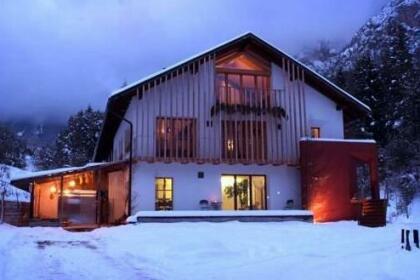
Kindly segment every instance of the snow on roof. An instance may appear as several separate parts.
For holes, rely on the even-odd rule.
[[[278,51],[284,54],[290,58],[291,60],[305,68],[308,72],[309,71],[325,82],[334,87],[334,88],[342,93],[360,105],[365,108],[369,111],[371,111],[370,107],[365,104],[361,101],[356,98],[349,93],[344,90],[333,83],[322,75],[313,70],[305,64],[295,58],[284,51],[278,48],[273,44],[272,44],[266,40],[259,38],[263,41]]]
[[[253,33],[249,32],[245,32],[245,33],[230,39],[226,41],[199,53],[189,57],[168,67],[166,67],[158,71],[147,76],[128,85],[118,89],[112,92],[109,97],[116,95],[126,90],[142,83],[154,77],[175,69],[183,64],[188,62],[189,61],[196,59],[209,52],[222,46],[238,39],[242,37]]]
[[[357,143],[371,143],[375,144],[376,142],[375,140],[371,139],[345,139],[327,138],[317,138],[303,137],[299,140],[302,141],[310,141],[329,142],[338,142]]]
[[[11,201],[26,202],[30,202],[30,196],[29,192],[27,192],[18,188],[14,186],[9,184],[6,188],[5,202],[6,201]]]
[[[300,61],[296,59],[292,56],[277,47],[266,40],[259,37],[255,35],[251,32],[247,32],[226,41],[206,50],[192,56],[168,67],[162,69],[130,84],[124,87],[118,89],[112,92],[109,97],[111,97],[123,92],[126,90],[136,86],[146,81],[164,73],[175,69],[185,63],[189,61],[193,60],[222,46],[230,43],[247,35],[252,35],[256,37],[277,51],[285,55],[291,59],[291,60],[305,68],[308,71],[315,74],[319,78],[330,85],[343,94],[369,111],[371,111],[370,107],[365,104],[347,92],[336,85],[320,74],[316,72]]]
[[[33,172],[27,172],[23,174],[11,174],[11,180],[13,181],[32,178],[48,176],[52,176],[56,174],[62,173],[71,172],[84,169],[90,167],[103,165],[110,164],[106,162],[95,162],[93,163],[89,163],[83,166],[77,167],[70,167],[54,169],[45,170]]]

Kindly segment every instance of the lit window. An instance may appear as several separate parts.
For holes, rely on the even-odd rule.
[[[156,193],[155,200],[156,198],[155,205],[155,210],[172,210],[173,208],[173,180],[172,178],[164,177],[158,177],[155,181],[155,189]]]
[[[263,161],[266,159],[267,131],[267,127],[265,122],[257,121],[238,121],[222,120],[221,135],[222,147],[222,158],[225,160],[250,160]]]
[[[160,158],[192,158],[195,156],[196,138],[196,119],[190,118],[180,118],[158,117],[156,127],[156,156]]]
[[[228,151],[233,151],[234,147],[234,143],[232,139],[228,139],[227,142],[227,147]]]
[[[321,137],[320,128],[318,127],[311,127],[311,137],[314,138],[319,138]]]

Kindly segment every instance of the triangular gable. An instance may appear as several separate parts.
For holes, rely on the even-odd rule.
[[[246,33],[203,52],[183,61],[159,71],[151,75],[115,91],[111,95],[108,100],[104,123],[101,132],[95,151],[94,160],[104,160],[112,145],[112,140],[115,133],[121,120],[108,112],[116,112],[121,115],[124,115],[128,107],[131,98],[135,93],[135,89],[149,83],[154,80],[166,75],[195,61],[200,61],[209,56],[213,56],[228,52],[232,49],[236,49],[236,51],[248,51],[244,48],[248,45],[252,44],[262,51],[268,57],[282,67],[281,62],[284,59],[296,64],[304,70],[305,78],[305,82],[315,87],[323,94],[341,104],[346,105],[341,108],[345,108],[347,113],[354,115],[364,116],[370,113],[370,108],[366,105],[324,77],[314,71],[284,52],[251,33]],[[243,61],[232,61],[229,67],[234,67],[240,63],[245,63],[249,67],[262,66],[258,64],[254,65],[253,58],[250,58],[247,53]]]

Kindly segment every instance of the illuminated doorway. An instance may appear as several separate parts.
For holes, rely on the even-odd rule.
[[[222,210],[262,210],[267,209],[266,196],[266,179],[264,175],[222,175],[221,180],[222,202]]]

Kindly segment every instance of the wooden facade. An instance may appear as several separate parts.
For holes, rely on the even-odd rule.
[[[12,180],[12,184],[30,192],[31,196],[30,204],[26,218],[31,226],[56,226],[61,225],[66,227],[81,226],[95,226],[105,224],[117,224],[123,222],[128,215],[129,196],[128,171],[126,162],[120,162],[116,163],[106,163],[60,171],[27,177],[20,179]]]
[[[308,123],[308,89],[314,89],[335,103],[337,110],[342,111],[346,122],[356,118],[363,117],[370,113],[370,108],[304,65],[250,32],[209,50],[118,90],[111,95],[108,100],[104,124],[95,150],[94,161],[104,161],[120,160],[128,157],[126,136],[130,134],[122,116],[133,123],[134,160],[153,162],[180,162],[246,164],[297,164],[299,156],[299,139],[310,134]]]
[[[282,85],[273,85],[271,64],[250,51],[242,51],[220,56],[211,54],[178,68],[135,89],[136,95],[130,102],[128,116],[134,124],[134,156],[136,160],[152,162],[158,161],[167,162],[175,162],[265,164],[297,164],[299,156],[299,139],[307,135],[307,127],[305,109],[305,78],[303,69],[288,59],[282,59],[281,64],[282,73],[277,73],[282,81]],[[114,159],[122,159],[126,154],[128,126],[114,140]]]
[[[3,219],[3,222],[17,226],[26,226],[28,223],[30,205],[28,202],[10,201],[4,201],[2,206],[0,201],[0,215]]]

